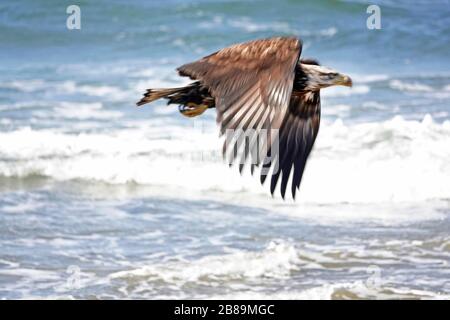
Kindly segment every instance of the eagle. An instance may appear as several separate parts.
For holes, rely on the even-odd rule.
[[[209,108],[215,108],[221,136],[226,134],[222,152],[230,165],[238,163],[241,174],[246,163],[250,162],[252,175],[256,167],[260,169],[260,180],[262,184],[270,176],[270,190],[273,197],[277,185],[280,181],[280,190],[283,200],[290,180],[291,194],[294,200],[299,187],[306,163],[318,133],[321,113],[320,90],[334,85],[352,86],[351,78],[330,68],[322,66],[314,59],[301,59],[302,41],[295,37],[273,37],[275,38],[260,39],[232,45],[193,62],[182,65],[177,70],[180,76],[189,77],[193,82],[183,87],[160,89],[148,89],[137,105],[141,106],[162,98],[168,99],[167,104],[176,104],[183,115],[189,117],[197,117]]]

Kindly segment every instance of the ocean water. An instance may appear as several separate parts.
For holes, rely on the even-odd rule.
[[[366,26],[368,1],[227,1],[77,1],[81,9],[81,30],[66,29],[68,1],[6,1],[0,4],[0,298],[127,299],[187,298],[304,299],[400,299],[405,298],[450,299],[450,1],[369,1],[380,5],[382,29],[369,31]],[[237,171],[223,163],[214,110],[208,110],[201,118],[187,119],[161,101],[138,109],[134,105],[146,88],[187,84],[173,69],[235,42],[276,35],[297,35],[304,40],[303,56],[317,58],[321,63],[353,76],[354,88],[332,88],[322,91],[322,125],[296,201],[273,198],[248,172],[241,177]]]

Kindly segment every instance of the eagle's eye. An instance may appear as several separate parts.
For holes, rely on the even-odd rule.
[[[328,73],[327,75],[329,79],[333,79],[339,74],[337,73],[333,73],[335,72],[331,73]]]

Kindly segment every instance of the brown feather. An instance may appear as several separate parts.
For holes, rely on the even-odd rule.
[[[228,129],[258,129],[254,132],[263,129],[278,129],[282,122],[288,106],[295,75],[295,70],[301,51],[301,41],[296,38],[280,38],[257,40],[232,46],[221,50],[198,61],[181,66],[178,70],[180,74],[199,81],[209,88],[211,94],[215,99],[215,103],[217,110],[217,120],[221,125],[221,135]],[[251,116],[257,114],[258,108],[271,109],[261,120],[263,125],[253,121]],[[237,134],[235,147],[239,147],[239,141],[242,141],[242,134]]]

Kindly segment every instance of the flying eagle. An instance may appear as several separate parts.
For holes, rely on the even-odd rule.
[[[148,89],[144,96],[136,105],[140,106],[164,97],[168,104],[177,104],[181,113],[186,116],[193,117],[202,114],[207,108],[217,108],[217,122],[220,126],[221,135],[234,131],[233,139],[226,139],[223,149],[224,156],[230,160],[230,164],[239,162],[239,168],[241,172],[247,160],[251,159],[251,171],[253,175],[255,167],[261,167],[260,178],[262,184],[270,176],[270,189],[273,196],[278,180],[281,180],[280,190],[283,198],[291,175],[291,191],[293,199],[299,187],[307,159],[312,148],[319,129],[320,117],[320,89],[335,85],[352,86],[352,78],[320,65],[316,60],[300,59],[302,44],[298,38],[290,37],[277,37],[236,44],[218,51],[197,61],[183,65],[177,69],[180,76],[186,76],[195,81],[183,87],[164,89]],[[262,132],[266,132],[268,139],[258,139]]]

